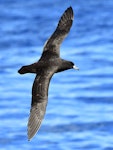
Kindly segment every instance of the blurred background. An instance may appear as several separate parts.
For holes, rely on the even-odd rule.
[[[34,0],[0,0],[0,150],[21,150],[25,149],[28,150],[76,150],[113,150],[113,1],[111,0],[86,0],[40,0],[42,1]],[[41,55],[45,41],[49,38],[55,29],[60,18],[63,13],[68,6],[72,6],[74,13],[74,21],[70,33],[61,46],[61,57],[65,59],[73,61],[80,69],[80,71],[70,70],[54,75],[51,81],[49,92],[49,98],[46,114],[41,127],[37,135],[29,142],[27,139],[27,124],[31,102],[31,93],[32,85],[35,75],[27,74],[22,76],[17,73],[17,71],[22,65],[26,65],[37,61]]]

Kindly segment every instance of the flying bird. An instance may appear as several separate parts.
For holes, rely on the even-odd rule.
[[[18,73],[22,74],[29,73],[35,73],[36,75],[32,88],[32,100],[31,105],[30,114],[28,122],[28,140],[30,140],[36,133],[39,129],[45,114],[48,100],[48,92],[49,84],[51,79],[54,74],[65,70],[74,68],[74,69],[78,70],[80,69],[76,66],[75,66],[73,62],[65,60],[61,58],[60,57],[60,46],[62,42],[69,32],[73,22],[74,16],[73,10],[72,7],[68,7],[70,8],[67,8],[61,17],[56,28],[54,32],[51,36],[46,42],[43,49],[42,55],[38,61],[32,64],[25,66],[21,67],[18,71]]]

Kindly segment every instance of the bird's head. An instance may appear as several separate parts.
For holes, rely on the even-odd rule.
[[[69,69],[72,69],[79,70],[79,69],[73,62],[69,61],[68,60],[67,67],[68,65]]]
[[[72,69],[79,70],[79,69],[73,62],[69,61],[67,61],[63,60],[61,65],[59,67],[57,71],[58,72],[64,71],[65,70]]]

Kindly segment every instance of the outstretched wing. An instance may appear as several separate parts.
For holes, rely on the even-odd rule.
[[[66,36],[70,30],[70,28],[71,28],[74,16],[73,12],[72,7],[69,7],[63,14],[60,19],[56,29],[55,31],[49,39],[47,40],[45,45],[44,48],[42,56],[43,56],[44,53],[46,53],[46,51],[51,53],[58,56],[60,55],[60,44],[61,44],[63,40]]]
[[[30,140],[36,133],[39,129],[41,125],[41,123],[44,117],[46,111],[47,101],[48,100],[44,101],[40,103],[38,103],[31,107],[29,120],[28,123],[28,140]]]
[[[32,102],[31,106],[30,115],[28,122],[28,139],[30,140],[35,134],[38,130],[44,117],[46,109],[48,98],[48,93],[49,83],[51,78],[53,74],[52,72],[46,73],[48,72],[44,73],[45,72],[41,73],[39,74],[41,75],[36,75],[36,77],[33,84],[32,91]]]

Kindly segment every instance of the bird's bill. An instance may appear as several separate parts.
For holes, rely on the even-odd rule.
[[[78,70],[80,69],[78,67],[74,65],[73,68],[73,69]]]

